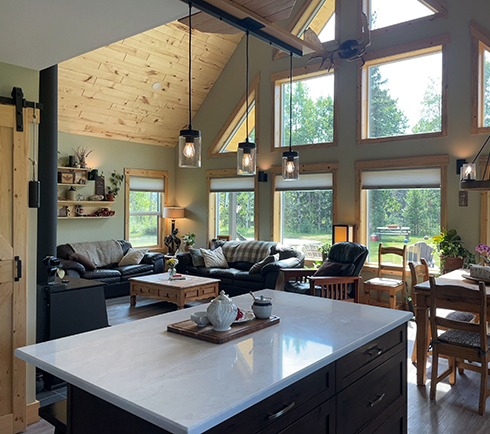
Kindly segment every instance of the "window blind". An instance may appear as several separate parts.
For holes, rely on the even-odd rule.
[[[378,171],[363,171],[362,180],[362,189],[402,189],[425,188],[440,188],[441,178],[440,168],[423,168],[419,169],[382,170]]]
[[[282,175],[276,175],[276,180],[275,191],[287,191],[310,190],[323,190],[332,189],[333,178],[332,173],[328,172],[329,173],[314,173],[300,174],[299,180],[291,181],[285,181],[282,179]]]
[[[133,191],[158,192],[164,192],[165,182],[165,178],[154,178],[144,177],[130,176],[130,190]]]
[[[238,177],[228,177],[210,178],[210,192],[237,192],[254,191],[255,177],[251,176],[242,176]]]

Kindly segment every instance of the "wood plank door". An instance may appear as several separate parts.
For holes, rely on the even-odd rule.
[[[32,120],[32,109],[24,109],[24,132],[16,132],[15,107],[11,105],[0,105],[0,434],[18,433],[26,428],[26,363],[14,357],[15,348],[26,345],[26,280],[25,276],[27,243],[28,175],[29,126],[26,111],[30,110]]]

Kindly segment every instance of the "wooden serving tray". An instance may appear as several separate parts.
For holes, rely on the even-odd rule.
[[[191,319],[167,325],[167,331],[217,344],[221,344],[249,334],[254,332],[279,323],[280,317],[273,315],[267,319],[259,319],[255,318],[249,322],[238,324],[232,324],[230,331],[220,332],[214,331],[211,325],[203,327],[198,327]]]

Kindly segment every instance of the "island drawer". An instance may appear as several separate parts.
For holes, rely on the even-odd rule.
[[[375,419],[381,425],[386,421],[400,408],[406,404],[406,383],[407,361],[406,352],[402,351],[384,363],[378,366],[372,371],[342,391],[337,396],[337,434],[351,434],[360,432]]]
[[[299,419],[321,403],[334,396],[335,392],[335,364],[332,363],[280,391],[206,432],[208,434],[220,434],[224,433],[243,434],[249,434],[261,432],[270,426],[272,431],[266,430],[267,433],[277,432],[278,425],[283,425],[283,420],[292,422]],[[304,405],[310,400],[314,402]]]
[[[337,375],[336,380],[337,390],[341,390],[348,386],[391,357],[406,348],[406,326],[403,325],[375,339],[342,358],[337,361]]]

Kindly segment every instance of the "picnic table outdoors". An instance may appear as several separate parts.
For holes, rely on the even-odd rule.
[[[409,240],[410,232],[410,227],[401,227],[397,226],[395,227],[391,227],[385,226],[387,227],[377,227],[377,231],[376,235],[378,236],[378,240],[382,240],[382,236],[385,235],[403,235],[405,236],[407,240]]]

